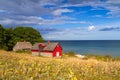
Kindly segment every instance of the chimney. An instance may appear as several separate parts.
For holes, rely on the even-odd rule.
[[[48,44],[50,44],[50,40],[48,40]]]

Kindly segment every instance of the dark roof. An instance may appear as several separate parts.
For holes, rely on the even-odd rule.
[[[58,43],[50,43],[42,50],[53,51],[54,50]]]
[[[39,48],[38,44],[39,46],[39,43],[35,43],[32,48],[32,50],[38,50]]]
[[[57,45],[59,43],[55,42],[51,42],[53,43],[37,43],[33,45],[32,50],[39,50],[39,44],[45,45],[45,48],[43,50],[49,51],[53,51]]]
[[[32,48],[32,50],[39,50],[39,45],[41,44],[46,46],[48,44],[46,43],[35,43]]]

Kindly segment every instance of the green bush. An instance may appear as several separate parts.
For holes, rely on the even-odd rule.
[[[15,52],[19,53],[24,53],[31,54],[31,50],[19,50]]]
[[[75,57],[75,52],[71,51],[69,52],[66,53],[66,54],[71,57]]]

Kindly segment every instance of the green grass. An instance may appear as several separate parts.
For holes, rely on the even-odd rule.
[[[54,58],[36,57],[32,56],[29,54],[24,54],[12,52],[8,52],[0,50],[0,80],[120,80],[120,61],[103,61],[97,60],[93,58],[87,59],[86,60],[80,59],[76,57],[72,57]]]

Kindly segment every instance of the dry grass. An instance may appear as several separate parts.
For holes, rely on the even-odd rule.
[[[36,57],[32,56],[29,54],[18,53],[12,52],[8,52],[1,50],[0,51],[0,80],[120,80],[120,61],[110,61],[108,62],[100,61],[93,59],[84,60],[77,58],[73,57],[59,58],[52,58]]]

